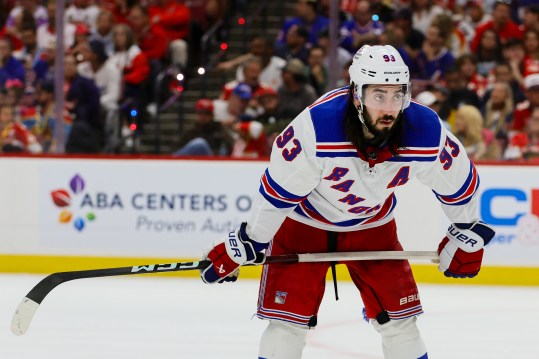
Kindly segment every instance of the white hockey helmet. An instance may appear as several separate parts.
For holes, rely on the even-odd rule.
[[[354,91],[354,97],[362,103],[363,90],[366,85],[376,84],[377,85],[403,85],[404,95],[401,111],[409,106],[411,97],[409,80],[410,78],[408,66],[404,62],[398,51],[393,47],[389,45],[377,45],[373,46],[367,45],[363,45],[356,53],[353,58],[353,62],[349,68],[350,80],[355,86]]]

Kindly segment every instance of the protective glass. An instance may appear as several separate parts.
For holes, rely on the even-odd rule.
[[[402,110],[406,99],[406,94],[402,87],[370,87],[368,88],[364,88],[362,92],[362,103],[367,107],[376,110],[382,110],[390,112],[394,112]]]

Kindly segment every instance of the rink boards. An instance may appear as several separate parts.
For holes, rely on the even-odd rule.
[[[198,258],[204,250],[247,217],[253,195],[258,189],[260,176],[267,165],[266,161],[181,160],[170,158],[64,158],[0,157],[0,199],[0,224],[3,233],[0,242],[0,272],[52,273],[58,271],[174,262]],[[539,285],[539,166],[513,164],[509,165],[478,164],[481,181],[478,217],[496,228],[497,234],[487,249],[482,273],[469,284],[500,284]],[[396,191],[398,202],[395,212],[400,239],[406,250],[435,250],[449,223],[431,191],[416,181]],[[413,263],[416,279],[423,282],[453,283],[438,272],[433,264]],[[243,268],[242,277],[258,277],[261,268]],[[341,267],[338,277],[346,279],[348,274]],[[199,275],[194,272],[185,272],[181,275]]]

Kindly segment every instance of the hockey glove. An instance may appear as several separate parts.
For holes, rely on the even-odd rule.
[[[239,228],[229,232],[225,241],[217,244],[212,248],[204,258],[212,262],[208,267],[201,272],[201,278],[206,283],[214,283],[231,282],[236,281],[239,274],[239,267],[246,264],[263,264],[265,257],[260,251],[266,248],[268,244],[259,243],[250,239],[246,233],[246,224],[244,221]]]
[[[447,277],[460,278],[472,278],[476,276],[480,269],[484,250],[483,247],[488,244],[495,234],[494,230],[482,222],[469,223],[471,224],[451,224],[445,237],[439,245],[438,250],[440,263],[438,269],[443,272]]]

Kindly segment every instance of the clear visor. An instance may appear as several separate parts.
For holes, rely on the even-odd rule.
[[[390,86],[374,86],[365,86],[362,91],[361,101],[365,107],[375,110],[381,110],[389,112],[395,112],[403,110],[406,100],[407,86],[394,85]]]

